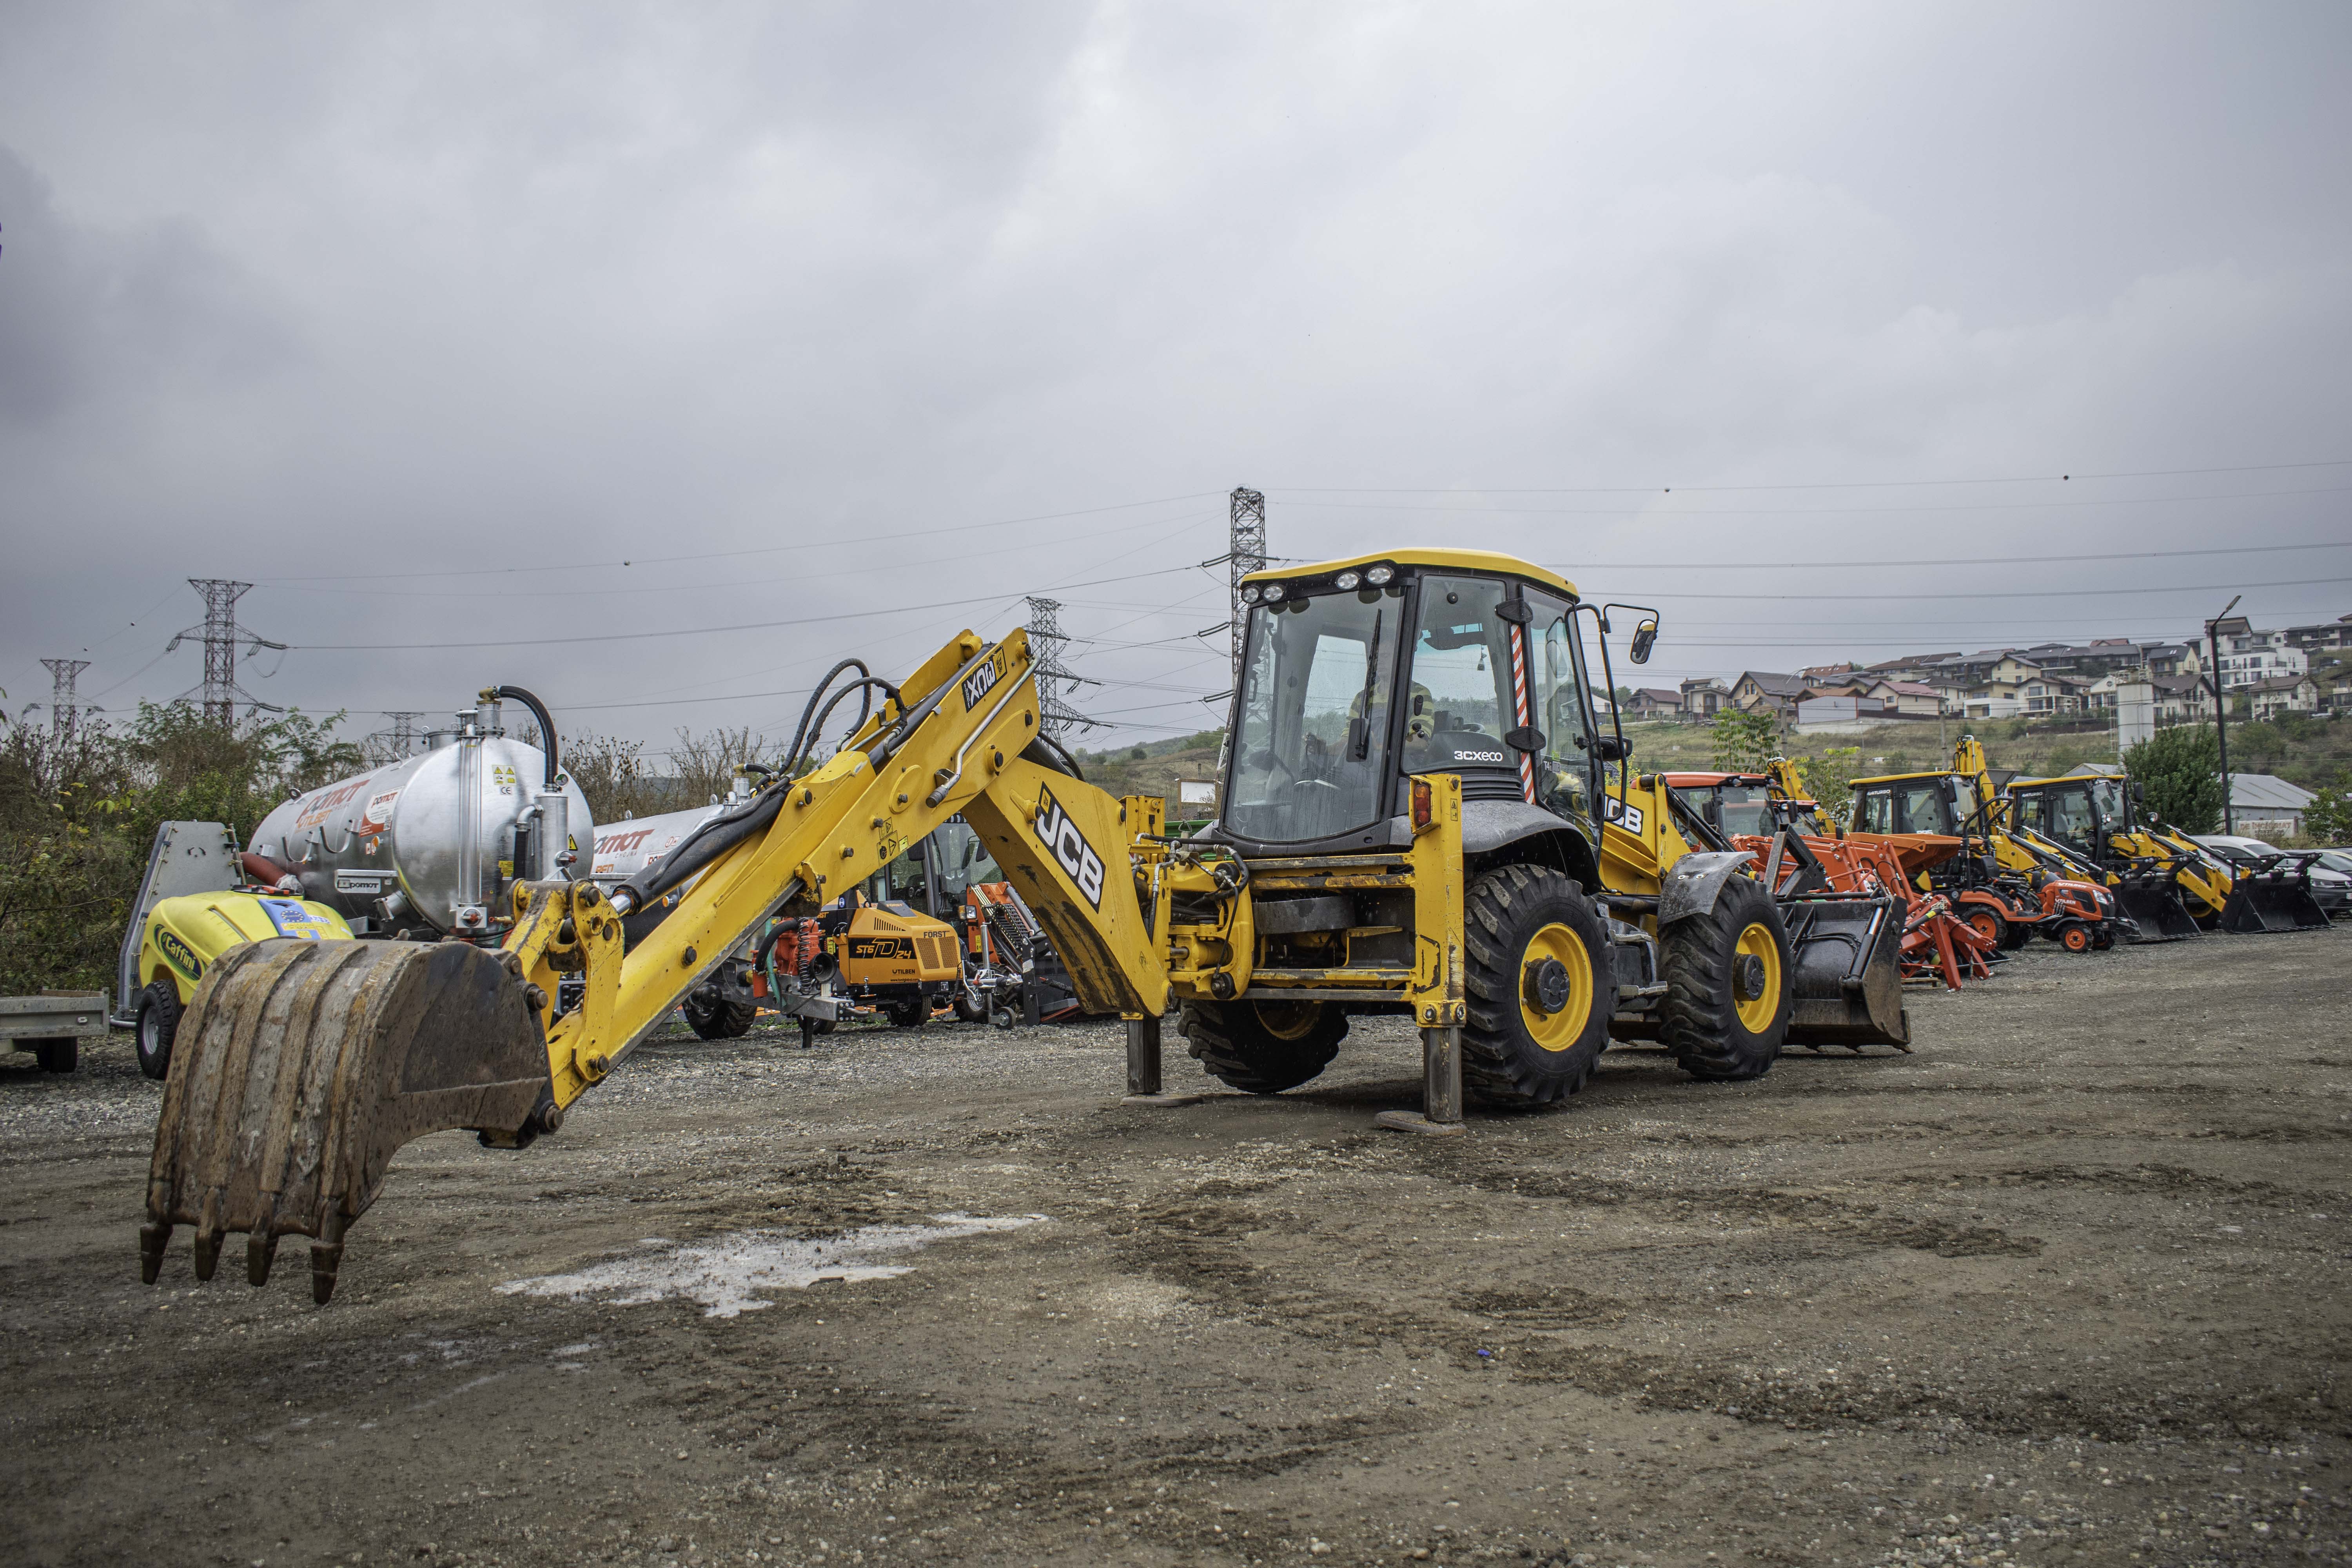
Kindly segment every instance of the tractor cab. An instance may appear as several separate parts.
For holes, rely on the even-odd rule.
[[[1206,835],[1248,856],[1360,853],[1409,843],[1412,780],[1418,774],[1458,773],[1467,815],[1542,812],[1574,828],[1591,853],[1600,841],[1608,763],[1622,754],[1618,738],[1600,734],[1577,614],[1590,610],[1565,579],[1506,555],[1465,550],[1402,552],[1252,574],[1240,589],[1248,619],[1220,816]],[[1635,632],[1636,658],[1645,656],[1654,622]]]

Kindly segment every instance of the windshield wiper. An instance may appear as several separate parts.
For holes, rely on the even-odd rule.
[[[1367,665],[1366,679],[1360,700],[1359,727],[1351,751],[1353,760],[1362,761],[1368,757],[1370,737],[1370,724],[1373,695],[1377,679],[1378,652],[1385,611],[1378,611],[1367,648]]]

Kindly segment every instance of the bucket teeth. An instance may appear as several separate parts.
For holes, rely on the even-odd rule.
[[[168,1223],[151,1222],[141,1226],[140,1245],[142,1283],[149,1285],[156,1284],[159,1277],[162,1264],[173,1227]]]
[[[431,1131],[464,1127],[515,1142],[551,1089],[540,1018],[500,954],[462,943],[316,942],[286,940],[232,949],[205,977],[181,1026],[156,1135],[141,1246],[142,1279],[155,1283],[174,1224],[195,1226],[194,1275],[210,1279],[227,1233],[247,1233],[247,1278],[257,1287],[268,1279],[279,1238],[290,1234],[310,1237],[313,1300],[329,1300],[341,1266],[344,1229],[371,1205],[397,1148]]]

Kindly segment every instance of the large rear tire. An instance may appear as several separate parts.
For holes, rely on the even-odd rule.
[[[1492,869],[1472,885],[1465,904],[1465,973],[1468,1023],[1463,1033],[1464,1087],[1483,1102],[1496,1107],[1529,1107],[1555,1102],[1584,1086],[1608,1043],[1608,1023],[1614,1009],[1615,982],[1605,926],[1576,882],[1552,868],[1516,864]]]
[[[1333,1058],[1349,1026],[1345,1016],[1334,1005],[1312,1002],[1185,1002],[1182,1006],[1179,1029],[1189,1040],[1189,1051],[1208,1072],[1236,1089],[1254,1094],[1275,1095],[1318,1077]]]
[[[149,1079],[163,1080],[167,1077],[172,1050],[184,1010],[173,984],[166,978],[152,981],[141,994],[137,1010],[134,1047],[140,1071]]]
[[[1663,935],[1663,977],[1669,988],[1663,1004],[1662,1041],[1686,1072],[1704,1080],[1738,1080],[1758,1078],[1769,1070],[1784,1042],[1792,1005],[1790,980],[1794,969],[1785,929],[1773,900],[1759,884],[1742,875],[1726,880],[1710,912],[1677,920]]]
[[[1967,907],[1965,921],[1997,950],[2006,949],[2011,946],[2009,922],[2000,912],[1985,905],[1979,904]]]

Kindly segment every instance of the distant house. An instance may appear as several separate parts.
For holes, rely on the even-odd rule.
[[[1906,717],[1937,717],[1947,711],[1943,696],[1936,686],[1920,682],[1878,679],[1860,694],[1881,701],[1888,712]]]
[[[1865,673],[1890,679],[1925,680],[1945,662],[1962,658],[1960,652],[1949,651],[1908,656],[1867,666]]]
[[[1784,719],[1793,719],[1797,706],[1805,695],[1806,682],[1797,675],[1745,670],[1730,689],[1730,703],[1748,712],[1769,712]]]
[[[1798,672],[1801,679],[1811,685],[1827,687],[1849,685],[1843,678],[1864,674],[1863,667],[1850,661],[1807,668]]]
[[[1681,711],[1685,719],[1710,720],[1730,700],[1729,690],[1721,680],[1715,678],[1696,678],[1682,681],[1679,687]]]
[[[2213,712],[2210,693],[2200,678],[2187,675],[2153,675],[2150,679],[2154,689],[2154,721],[2159,726],[2210,721]]]
[[[1622,706],[1625,717],[1638,719],[1669,718],[1678,716],[1682,710],[1682,697],[1678,691],[1660,689],[1636,689],[1631,700]]]
[[[2074,675],[2042,672],[2021,683],[2018,693],[2024,713],[2032,716],[2056,716],[2081,711],[2084,706],[2084,693],[2092,681]]]
[[[2352,647],[2352,614],[2333,621],[2308,626],[2286,627],[2281,635],[2287,645],[2307,653]]]
[[[2307,673],[2269,678],[2235,689],[2249,695],[2252,718],[2260,721],[2285,712],[2307,713],[2318,708],[2318,691],[2316,684]]]
[[[2186,643],[2166,643],[2147,645],[2144,656],[2149,674],[2158,677],[2199,674],[2202,668],[2201,646],[2192,641]]]

